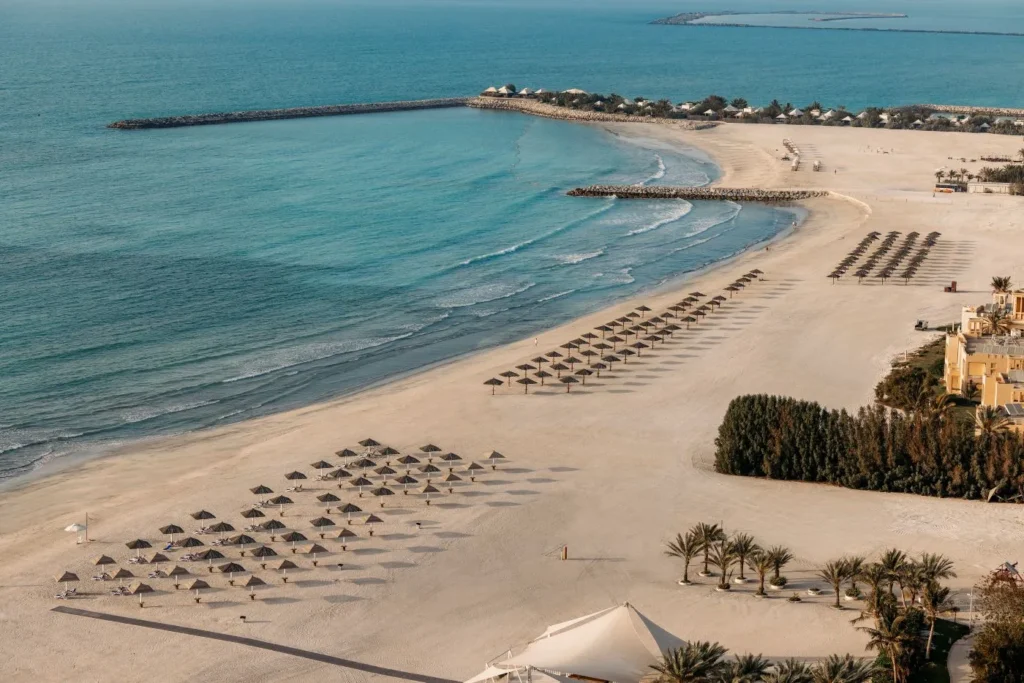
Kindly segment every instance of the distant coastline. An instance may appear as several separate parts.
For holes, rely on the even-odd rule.
[[[754,12],[744,12],[723,10],[712,12],[689,12],[653,20],[651,25],[663,25],[697,27],[755,28],[809,30],[857,31],[928,34],[977,35],[1024,37],[1024,32],[977,31],[940,29],[884,28],[839,26],[833,25],[838,22],[857,19],[894,19],[909,18],[907,14],[889,13],[826,12],[786,10]],[[812,26],[789,25],[785,26],[739,22],[702,22],[703,19],[736,16],[760,16],[762,15],[816,15],[809,20],[818,25]]]

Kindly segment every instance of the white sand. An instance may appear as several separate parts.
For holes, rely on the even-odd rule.
[[[285,474],[370,436],[405,450],[430,441],[470,458],[494,447],[511,458],[506,471],[488,475],[451,509],[416,504],[390,516],[376,538],[352,546],[387,551],[330,557],[325,563],[347,562],[346,571],[321,569],[293,577],[307,585],[273,585],[251,604],[239,588],[209,593],[202,607],[174,590],[149,596],[142,611],[133,600],[102,595],[70,601],[70,606],[243,635],[385,666],[460,680],[479,671],[486,660],[540,632],[546,625],[626,600],[683,638],[719,640],[731,649],[781,657],[863,651],[864,638],[848,622],[854,613],[829,610],[826,597],[800,603],[751,599],[752,587],[720,595],[708,585],[676,587],[680,566],[662,555],[664,540],[700,520],[714,521],[793,548],[799,560],[786,572],[798,588],[808,586],[815,565],[845,553],[874,553],[888,546],[945,553],[956,562],[962,588],[1002,561],[1021,557],[1020,508],[727,477],[710,470],[716,429],[729,400],[741,392],[778,392],[850,409],[866,403],[891,357],[928,339],[913,330],[914,320],[951,321],[962,303],[986,300],[990,275],[1021,274],[1021,199],[980,195],[931,197],[932,173],[940,166],[980,168],[946,158],[1016,153],[1019,139],[986,135],[728,124],[709,131],[682,132],[662,126],[618,127],[617,131],[672,140],[706,149],[726,169],[725,186],[830,187],[850,198],[811,201],[812,217],[793,237],[678,287],[712,294],[745,269],[760,267],[770,278],[746,291],[722,315],[649,357],[624,376],[567,396],[560,388],[527,396],[509,389],[492,398],[481,381],[644,303],[658,310],[681,297],[678,292],[643,298],[542,334],[540,348],[527,339],[348,399],[159,443],[81,465],[3,494],[0,512],[0,670],[7,681],[175,681],[198,677],[224,681],[367,680],[366,674],[246,647],[52,613],[55,575],[68,568],[83,577],[79,589],[98,591],[87,559],[104,552],[126,561],[124,541],[139,536],[156,540],[155,528],[172,521],[193,528],[187,512],[206,507],[241,528],[238,512],[253,499],[246,489],[263,482],[283,492]],[[833,284],[824,276],[865,233],[892,230],[942,231],[939,247],[914,286]],[[806,152],[806,169],[794,174],[777,158],[785,135]],[[94,521],[87,549],[62,529],[88,512]],[[306,533],[317,507],[292,511]],[[941,284],[958,279],[962,294],[943,294]],[[555,553],[566,543],[573,561],[559,562]],[[815,157],[824,163],[823,173],[809,171]]]

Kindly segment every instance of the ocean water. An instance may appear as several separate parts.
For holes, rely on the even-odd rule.
[[[445,0],[254,1],[0,0],[0,155],[0,477],[18,476],[63,456],[96,452],[135,439],[214,426],[317,401],[405,372],[523,336],[679,277],[776,235],[800,216],[784,210],[726,203],[632,202],[567,198],[565,189],[595,182],[688,184],[710,182],[718,170],[698,153],[681,153],[652,141],[623,140],[594,128],[503,113],[449,110],[141,132],[107,131],[106,122],[127,117],[232,109],[463,95],[503,81],[544,88],[580,87],[682,99],[714,91],[747,97],[875,103],[933,100],[1019,105],[1024,46],[1021,39],[649,26],[649,20],[691,8],[668,2]],[[960,23],[954,3],[918,3],[941,21]],[[972,4],[976,18],[991,20],[1013,4]],[[742,41],[743,50],[721,50],[722,41]],[[1000,69],[991,69],[986,54],[1000,54]],[[794,50],[819,56],[792,60]]]

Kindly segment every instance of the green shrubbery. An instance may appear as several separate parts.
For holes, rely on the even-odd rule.
[[[1001,495],[1011,497],[1024,490],[1024,442],[1018,435],[1003,431],[975,433],[974,425],[956,417],[943,402],[930,402],[907,414],[881,406],[862,408],[856,415],[822,408],[819,404],[785,397],[747,394],[731,401],[716,438],[716,471],[727,474],[835,484],[851,488],[975,499],[985,499],[991,490],[998,487]]]

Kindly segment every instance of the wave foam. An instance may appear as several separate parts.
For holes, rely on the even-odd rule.
[[[529,282],[524,285],[516,285],[495,283],[484,285],[455,292],[446,297],[436,301],[435,305],[440,308],[461,308],[512,297],[533,287],[537,283]]]
[[[544,297],[537,300],[537,303],[541,303],[549,301],[563,297],[574,293],[579,290],[574,289],[570,289],[565,291]]]
[[[215,404],[220,401],[215,400],[208,400],[204,401],[197,401],[161,407],[141,407],[125,411],[121,413],[120,417],[123,424],[132,424],[155,418],[164,415],[182,412],[193,409]]]
[[[599,249],[599,250],[592,252],[565,254],[552,256],[563,265],[572,265],[604,255],[604,249]]]
[[[657,229],[681,219],[692,211],[693,205],[688,202],[684,202],[684,205],[670,215],[660,219],[648,225],[634,229],[626,233],[626,236],[632,236],[649,232]]]
[[[261,376],[298,365],[376,347],[411,336],[413,332],[394,336],[307,344],[302,346],[282,349],[272,353],[266,357],[255,360],[239,375],[223,380],[222,383],[229,383]]]

